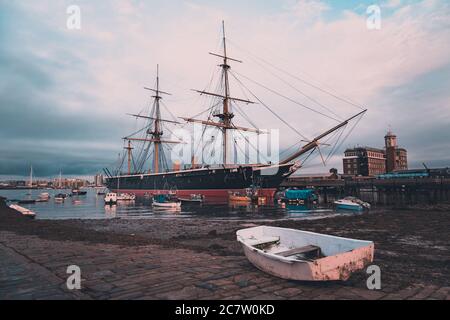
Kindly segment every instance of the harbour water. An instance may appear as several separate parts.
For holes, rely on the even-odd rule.
[[[271,203],[265,205],[243,204],[214,204],[206,203],[201,205],[195,204],[183,204],[181,211],[175,211],[152,208],[151,198],[137,197],[135,201],[125,202],[110,206],[104,204],[103,195],[97,195],[95,189],[86,189],[87,195],[73,196],[66,198],[64,202],[54,202],[54,195],[60,193],[66,193],[70,194],[70,190],[0,190],[0,196],[4,197],[11,201],[31,199],[37,199],[42,192],[48,192],[52,198],[47,202],[39,202],[32,204],[20,204],[36,213],[36,219],[85,219],[140,218],[175,218],[198,217],[221,219],[269,219],[273,220],[290,218],[295,219],[311,219],[340,214],[349,214],[349,212],[335,212],[332,208],[322,205],[313,208],[305,206],[289,205],[282,205]]]

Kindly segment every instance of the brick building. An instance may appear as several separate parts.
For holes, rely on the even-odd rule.
[[[386,159],[386,171],[387,173],[398,170],[408,170],[407,157],[407,153],[406,149],[398,147],[396,135],[389,131],[385,137]]]
[[[356,147],[358,148],[348,149],[345,152],[345,156],[343,160],[343,169],[345,175],[354,175],[371,176],[386,173],[386,161],[385,154],[384,150],[368,147]]]
[[[407,159],[407,150],[398,146],[396,134],[395,136],[390,130],[385,137],[385,149],[380,149],[368,147],[358,147],[346,150],[343,160],[343,169],[344,175],[363,176],[374,176],[398,170],[408,170]]]

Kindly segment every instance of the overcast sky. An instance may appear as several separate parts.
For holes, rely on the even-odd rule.
[[[37,176],[56,176],[61,168],[64,174],[91,175],[115,163],[123,145],[120,138],[140,127],[136,120],[127,116],[126,112],[139,112],[149,104],[151,94],[141,88],[153,85],[157,63],[160,67],[162,89],[174,94],[165,100],[165,105],[177,116],[191,116],[204,110],[205,101],[189,89],[206,87],[219,61],[207,52],[220,50],[221,20],[226,21],[230,55],[243,60],[243,64],[233,64],[232,70],[257,80],[298,101],[313,106],[310,101],[275,78],[266,75],[254,55],[281,68],[359,103],[370,110],[325,168],[320,162],[307,168],[305,172],[323,172],[332,167],[342,168],[341,157],[345,148],[357,145],[384,146],[383,137],[389,127],[398,135],[399,143],[408,150],[410,167],[420,167],[423,161],[430,166],[450,166],[450,4],[444,0],[409,1],[405,0],[378,1],[382,13],[381,30],[368,30],[366,8],[377,1],[258,0],[240,1],[149,1],[127,0],[95,1],[52,1],[48,0],[16,1],[0,0],[0,175],[27,175],[31,164]],[[265,93],[255,87],[257,95],[309,138],[334,124],[330,121],[279,97]],[[280,128],[281,147],[289,146],[299,138],[259,105],[244,106],[248,115],[262,128]],[[329,107],[342,118],[350,116],[359,110],[294,80],[292,85]],[[67,6],[77,4],[81,10],[81,30],[67,29]]]

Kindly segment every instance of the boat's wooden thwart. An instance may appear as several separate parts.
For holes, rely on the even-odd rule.
[[[296,248],[281,252],[278,252],[277,255],[279,255],[283,257],[288,257],[300,254],[306,255],[308,254],[312,254],[316,257],[320,257],[320,251],[321,253],[320,247],[315,246],[311,245],[307,245],[307,246]]]
[[[310,281],[347,280],[353,272],[363,269],[373,261],[374,249],[374,243],[370,241],[356,240],[291,229],[264,226],[260,226],[237,231],[237,240],[242,244],[245,254],[251,263],[261,270],[273,275],[284,279]]]

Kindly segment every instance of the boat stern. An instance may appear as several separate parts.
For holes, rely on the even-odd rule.
[[[329,256],[310,262],[312,270],[312,276],[315,281],[338,281],[336,280],[344,281],[348,280],[353,273],[362,270],[372,263],[374,258],[374,243],[372,242],[365,246],[354,249],[348,252],[341,253],[333,256]]]

